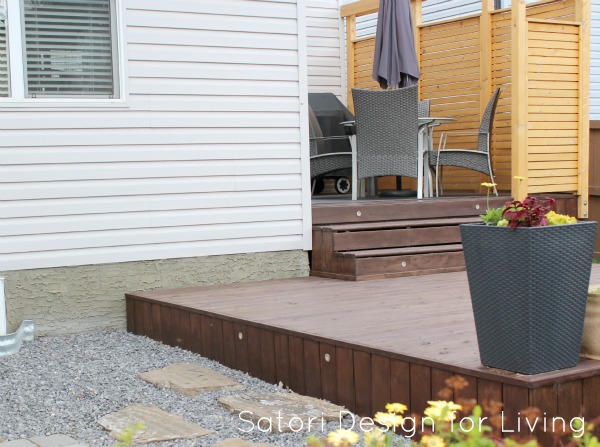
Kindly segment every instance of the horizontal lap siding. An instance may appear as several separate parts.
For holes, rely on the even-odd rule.
[[[421,43],[421,98],[430,100],[431,116],[453,117],[456,121],[443,125],[434,131],[434,145],[443,131],[475,131],[479,128],[480,117],[479,113],[480,103],[480,18],[477,16],[444,23],[422,26],[420,35]],[[458,168],[444,168],[443,184],[445,190],[461,190],[478,191],[481,180],[478,173]],[[472,137],[455,137],[448,140],[447,148],[475,148],[476,140]]]
[[[529,56],[537,59],[538,63],[530,65],[528,71],[529,94],[528,99],[528,165],[529,191],[535,193],[563,191],[577,191],[578,170],[579,78],[579,25],[545,24],[530,22],[529,27],[528,48]],[[561,40],[552,37],[558,34]]]
[[[299,44],[296,1],[221,0],[217,2],[184,0],[125,0],[124,31],[128,58],[127,107],[52,110],[12,109],[2,111],[0,153],[0,271],[73,265],[303,248],[303,222],[301,184]],[[330,17],[319,23],[334,23],[337,19]],[[339,66],[331,72],[339,77]]]
[[[590,92],[590,101],[591,105],[590,110],[590,120],[600,120],[600,1],[596,0],[591,1],[591,20],[590,24],[591,34],[591,58],[590,63],[591,67]]]
[[[512,100],[511,83],[511,60],[512,56],[511,23],[511,13],[509,9],[498,13],[492,13],[492,85],[493,89],[500,87],[502,91],[495,117],[492,145],[492,161],[495,178],[501,189],[510,189],[512,176],[511,171],[511,104]],[[560,0],[539,5],[533,4],[527,6],[527,17],[533,19],[556,20],[574,20],[575,5],[574,0]],[[543,110],[539,107],[544,105],[542,99],[530,98],[528,112],[532,118]],[[534,52],[529,54],[529,70],[537,70],[544,61]],[[534,155],[531,151],[528,157],[529,162],[545,161],[547,158],[543,151]],[[574,161],[571,155],[557,155],[555,160]],[[569,145],[571,140],[554,139],[554,143],[560,145],[564,144]],[[552,69],[554,72],[568,70],[555,65]],[[529,143],[542,140],[532,140],[535,136],[530,134]],[[553,192],[563,191],[554,189]],[[545,165],[536,165],[540,167]]]
[[[344,46],[341,28],[342,24],[339,11],[339,5],[337,0],[307,0],[306,7],[308,74],[308,90],[312,93],[331,92],[341,98],[345,97],[345,75],[342,71],[342,67],[346,65],[342,63],[342,53]]]
[[[379,89],[379,84],[372,78],[373,68],[373,58],[375,42],[375,37],[371,36],[360,40],[355,43],[354,54],[355,61],[354,64],[354,72],[355,86],[356,88]]]

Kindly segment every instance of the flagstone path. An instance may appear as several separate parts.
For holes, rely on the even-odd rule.
[[[340,420],[346,413],[344,408],[325,401],[292,393],[281,392],[245,393],[245,388],[239,383],[208,368],[204,368],[194,364],[175,363],[163,368],[150,371],[139,374],[140,379],[153,384],[159,388],[165,388],[187,397],[195,397],[210,391],[225,390],[240,393],[220,397],[217,402],[237,417],[237,423],[241,424],[241,432],[249,433],[254,430],[265,433],[306,432],[316,432],[328,422]],[[166,412],[156,406],[133,404],[98,418],[97,423],[110,432],[110,436],[120,441],[129,429],[132,434],[132,444],[139,444],[180,439],[193,439],[216,433],[198,425],[187,422],[182,416]],[[48,436],[38,436],[20,440],[4,441],[0,438],[0,447],[87,447],[87,445],[61,433]],[[278,447],[272,444],[257,444],[237,438],[228,438],[210,447]]]
[[[38,436],[26,439],[3,442],[0,437],[0,440],[2,447],[85,447],[87,446],[70,437],[62,434],[55,434],[48,436]]]

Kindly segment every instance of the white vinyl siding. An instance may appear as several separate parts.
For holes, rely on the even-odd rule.
[[[475,14],[481,11],[481,0],[428,0],[423,2],[422,11],[422,19],[424,23],[439,21],[454,17],[465,15]],[[357,18],[357,37],[364,37],[376,34],[377,17],[377,13],[362,16]],[[344,3],[351,3],[357,0],[344,0]]]
[[[298,6],[294,0],[124,0],[128,69],[128,107],[103,109],[95,108],[6,108],[2,110],[0,152],[0,270],[10,270],[252,252],[306,249],[310,241],[310,183],[301,176],[308,152],[301,128],[301,90],[306,91],[306,80],[299,77],[303,43],[298,36]]]
[[[423,21],[424,23],[444,20],[456,17],[480,13],[481,11],[481,0],[426,0],[423,4]]]
[[[6,26],[7,22],[6,17],[6,0],[0,0],[0,97],[4,97],[8,96],[9,86],[7,50],[7,30]]]
[[[345,65],[343,61],[344,42],[343,37],[343,26],[340,16],[338,0],[306,0],[306,7],[308,71],[308,88],[310,93],[332,92],[342,99],[345,95]]]

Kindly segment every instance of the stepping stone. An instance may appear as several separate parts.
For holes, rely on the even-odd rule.
[[[207,435],[213,433],[200,426],[186,422],[181,416],[168,413],[156,407],[137,404],[125,408],[114,413],[111,413],[100,418],[97,422],[106,429],[110,431],[110,436],[121,441],[121,433],[131,427],[135,427],[139,423],[143,423],[144,429],[134,433],[132,440],[134,444],[138,444],[179,439],[191,439]]]
[[[244,395],[225,396],[218,399],[219,403],[239,417],[238,428],[245,432],[257,431],[284,432],[301,431],[306,433],[320,430],[322,425],[330,421],[339,421],[346,413],[344,408],[325,401],[292,393],[249,393]]]
[[[161,388],[170,388],[184,395],[193,397],[206,392],[217,390],[227,387],[234,387],[243,388],[239,383],[232,380],[207,368],[204,368],[194,364],[174,364],[161,369],[147,372],[140,374],[140,378]]]
[[[29,438],[29,440],[39,447],[69,447],[82,444],[80,442],[66,435],[62,434],[55,434],[48,436],[40,436]]]
[[[19,439],[21,440],[6,441],[2,443],[2,447],[37,447],[35,444],[30,441],[26,439]]]
[[[262,444],[264,443],[257,444],[247,441],[241,439],[231,438],[227,439],[212,446],[213,447],[279,447],[271,444]]]

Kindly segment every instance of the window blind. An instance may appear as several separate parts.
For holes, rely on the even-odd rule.
[[[24,0],[23,20],[24,26],[26,78],[26,93],[28,97],[51,96],[113,97],[116,87],[113,65],[113,46],[111,16],[111,0]]]
[[[8,97],[9,87],[8,64],[7,35],[6,0],[0,0],[0,97]]]

